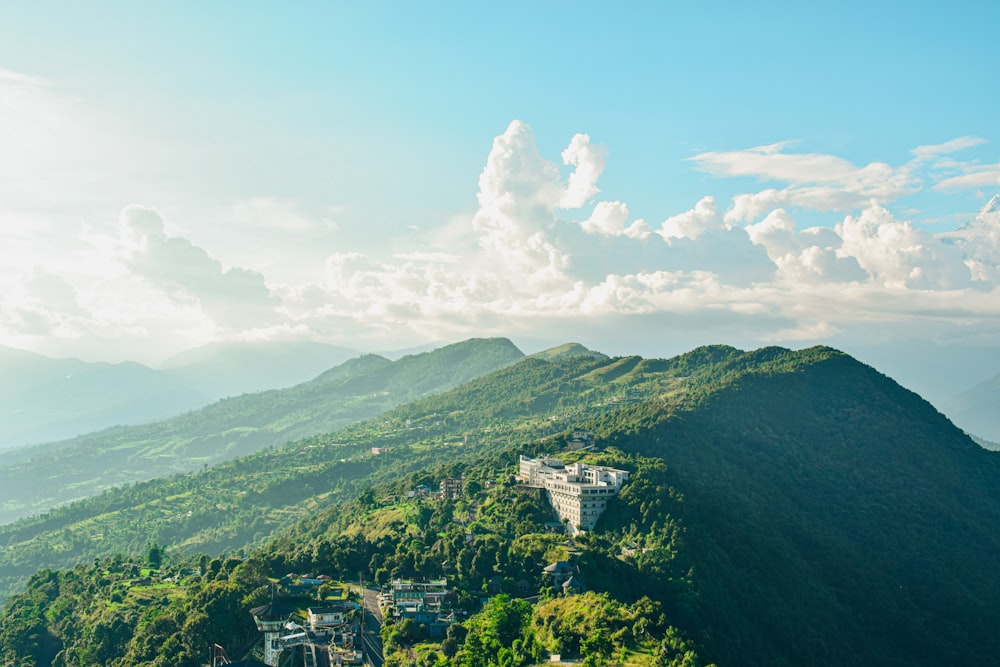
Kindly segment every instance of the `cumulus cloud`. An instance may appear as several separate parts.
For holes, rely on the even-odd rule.
[[[861,167],[833,156],[788,154],[785,143],[729,154],[703,154],[698,158],[721,173],[792,179],[791,187],[737,196],[725,214],[713,196],[704,196],[689,210],[665,218],[657,227],[631,218],[628,205],[621,201],[591,201],[600,194],[597,183],[607,155],[583,135],[575,135],[561,157],[574,171],[563,179],[557,165],[539,154],[532,129],[516,120],[494,142],[479,180],[478,209],[464,229],[469,239],[439,248],[418,249],[379,259],[365,252],[339,252],[328,258],[325,282],[288,293],[285,309],[313,331],[337,322],[381,338],[403,330],[441,339],[471,331],[503,333],[522,323],[588,322],[588,326],[644,316],[669,328],[681,323],[755,330],[760,339],[806,340],[835,334],[859,318],[911,318],[919,298],[898,298],[929,293],[963,294],[989,288],[970,267],[968,253],[958,246],[969,238],[945,240],[900,220],[871,198],[830,226],[801,229],[783,204],[849,208],[873,192],[897,196],[915,184],[913,173],[878,162]],[[967,138],[914,150],[914,155],[928,160],[977,143]],[[563,210],[588,207],[581,222],[563,219]],[[963,296],[954,303],[973,303]]]
[[[842,252],[843,240],[837,232],[829,228],[813,227],[797,233],[795,220],[782,208],[770,212],[762,221],[747,226],[746,231],[751,242],[764,248],[777,267],[779,280],[787,284],[864,281],[870,276],[858,263],[855,258]]]
[[[704,232],[714,230],[718,231],[726,228],[724,221],[717,211],[714,196],[706,196],[697,203],[694,208],[686,212],[667,218],[662,224],[659,233],[665,240],[685,238],[695,240]]]
[[[650,226],[643,220],[636,220],[631,225],[625,226],[630,214],[626,203],[618,201],[603,201],[596,204],[589,218],[581,224],[582,228],[589,233],[611,236],[627,236],[633,238],[644,239],[648,237],[651,232]]]
[[[973,222],[955,231],[935,234],[885,209],[885,201],[920,185],[924,167],[949,179],[975,170],[946,156],[979,143],[971,137],[915,148],[912,162],[896,168],[877,161],[861,167],[834,156],[792,153],[790,143],[695,156],[700,167],[720,176],[748,176],[785,182],[727,200],[710,195],[692,198],[692,208],[664,216],[657,225],[633,219],[627,202],[602,198],[599,183],[609,153],[585,134],[575,134],[555,161],[540,154],[531,126],[515,120],[492,143],[478,182],[477,209],[430,230],[407,232],[407,246],[326,249],[310,279],[268,283],[255,261],[227,267],[218,258],[221,248],[196,244],[169,226],[157,210],[134,205],[122,210],[113,234],[88,233],[90,244],[111,257],[118,272],[87,286],[42,270],[27,272],[0,305],[0,329],[27,334],[60,331],[65,337],[104,329],[150,337],[166,325],[194,336],[257,339],[308,335],[368,347],[544,330],[554,338],[574,338],[581,327],[600,329],[609,336],[636,337],[669,332],[697,344],[712,340],[805,341],[823,339],[874,321],[945,326],[955,321],[1000,322],[995,305],[1000,279],[1000,204],[986,206]],[[227,213],[260,238],[279,233],[335,241],[336,226],[288,201],[264,197],[242,201]],[[796,208],[840,210],[827,226],[799,227]]]
[[[597,182],[604,169],[607,151],[604,147],[592,145],[590,141],[590,136],[586,134],[575,134],[569,145],[561,154],[564,164],[574,167],[574,171],[569,175],[567,184],[560,197],[559,207],[565,209],[574,209],[582,206],[600,191],[597,187]]]
[[[167,235],[162,217],[156,210],[134,205],[124,208],[119,218],[121,249],[118,259],[134,274],[165,291],[168,295],[177,300],[197,303],[209,317],[221,327],[238,329],[269,324],[276,319],[275,309],[280,301],[270,292],[261,273],[238,267],[226,268],[204,250],[186,239]]]
[[[966,288],[972,286],[972,277],[960,250],[915,227],[910,222],[895,220],[886,208],[873,204],[857,216],[848,216],[834,228],[843,240],[842,252],[857,259],[858,263],[877,281],[889,287],[903,287],[921,290],[949,290]]]
[[[18,335],[39,336],[73,336],[79,334],[79,322],[86,314],[79,304],[76,290],[66,279],[39,266],[34,267],[18,275],[14,286],[5,296],[0,312],[0,327]]]

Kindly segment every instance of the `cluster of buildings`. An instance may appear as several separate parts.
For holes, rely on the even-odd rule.
[[[293,610],[277,601],[273,601],[267,604],[250,610],[259,630],[264,634],[264,663],[272,667],[307,665],[311,667],[330,667],[347,664],[357,665],[363,662],[360,635],[361,629],[355,621],[358,607],[352,603],[346,602],[308,608],[306,624],[302,625],[292,620]]]
[[[405,619],[410,619],[416,623],[424,625],[431,637],[440,637],[455,620],[454,612],[450,608],[451,591],[448,587],[446,578],[428,580],[394,579],[383,591],[381,597],[381,605],[384,617],[390,617],[397,623]]]
[[[535,459],[520,455],[518,476],[525,485],[545,489],[551,504],[561,520],[571,532],[591,531],[606,507],[608,500],[616,495],[627,480],[629,472],[605,466],[591,466],[581,463],[565,465],[558,459],[544,457]]]
[[[459,500],[462,496],[465,482],[464,476],[455,478],[445,478],[440,482],[436,496],[439,499]],[[407,498],[429,498],[433,496],[431,487],[425,484],[420,484],[409,490],[406,495]]]

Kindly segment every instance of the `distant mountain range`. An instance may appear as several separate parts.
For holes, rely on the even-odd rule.
[[[208,403],[204,394],[181,380],[136,363],[88,363],[75,359],[51,359],[31,352],[0,347],[0,450],[22,444],[48,441],[70,437],[121,423],[138,423],[166,417]]]
[[[351,423],[376,416],[390,408],[460,384],[522,358],[524,354],[506,339],[474,339],[421,354],[407,355],[394,362],[377,355],[365,355],[346,362],[294,387],[239,395],[166,420],[139,425],[116,427],[72,439],[0,452],[0,523],[46,510],[63,503],[93,495],[111,487],[191,471],[293,440],[332,431]]]
[[[177,354],[164,361],[160,368],[165,374],[198,391],[212,401],[245,393],[289,387],[315,377],[321,371],[335,366],[360,355],[359,351],[311,341],[273,341],[269,342],[237,342],[213,343]]]
[[[159,370],[131,362],[114,364],[84,362],[78,359],[54,359],[23,350],[0,347],[0,450],[22,445],[55,441],[118,425],[139,424],[176,415],[225,397],[264,390],[288,387],[313,378],[321,372],[360,354],[354,350],[309,341],[253,343],[215,343],[181,353],[165,361]]]
[[[956,425],[973,435],[993,443],[1000,443],[1000,373],[992,378],[960,394],[943,405],[942,409]]]

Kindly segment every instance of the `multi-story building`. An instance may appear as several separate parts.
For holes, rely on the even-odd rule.
[[[440,498],[457,500],[462,497],[464,482],[464,476],[457,478],[445,478],[440,483],[439,494]]]
[[[383,601],[389,607],[388,611],[397,622],[407,618],[419,623],[425,625],[432,636],[443,636],[445,630],[454,620],[454,615],[447,610],[446,599],[450,594],[446,578],[422,581],[407,579],[392,579],[390,590],[383,594]]]
[[[519,476],[526,484],[546,489],[550,502],[562,521],[574,532],[592,530],[606,507],[608,499],[614,497],[628,478],[629,472],[604,466],[590,466],[580,463],[565,465],[559,460],[549,458],[533,459],[521,455],[519,463]]]

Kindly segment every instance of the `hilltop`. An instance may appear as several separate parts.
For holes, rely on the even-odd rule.
[[[0,531],[4,570],[57,554],[91,563],[101,544],[131,534],[133,554],[152,536],[178,559],[199,547],[214,553],[241,547],[246,561],[217,570],[216,584],[204,578],[175,587],[156,613],[162,622],[137,626],[103,647],[118,657],[151,646],[168,647],[177,664],[212,635],[232,626],[234,647],[246,625],[246,602],[260,597],[267,576],[323,570],[341,578],[448,575],[473,612],[482,593],[518,596],[545,586],[539,568],[552,560],[570,558],[589,590],[608,597],[587,599],[606,611],[588,620],[569,602],[533,608],[495,597],[450,646],[430,645],[441,665],[465,661],[496,637],[494,621],[508,615],[518,641],[507,656],[509,664],[524,665],[564,646],[580,652],[580,637],[592,637],[601,662],[621,654],[634,664],[696,664],[745,665],[854,664],[923,665],[988,663],[1000,648],[1000,575],[992,561],[1000,546],[1000,455],[980,448],[924,400],[868,366],[832,348],[741,350],[713,345],[668,360],[580,355],[528,358],[438,395],[397,407],[378,419],[191,475],[106,495]],[[594,530],[567,545],[544,534],[552,515],[543,496],[525,494],[512,479],[517,454],[560,453],[580,428],[593,434],[597,450],[561,453],[561,457],[630,470],[630,480],[609,504]],[[51,617],[59,606],[58,575],[41,573],[0,619],[0,652],[32,609]],[[452,504],[409,494],[462,474],[466,480],[463,498]],[[47,625],[50,640],[86,647],[97,635]],[[195,632],[184,622],[210,604],[216,620]],[[110,581],[109,596],[116,585],[107,564],[72,575]],[[199,511],[200,539],[185,538],[187,512]],[[492,665],[489,651],[479,651],[480,661],[461,664]],[[389,634],[387,638],[406,650],[408,638]],[[272,512],[284,506],[284,522]]]

